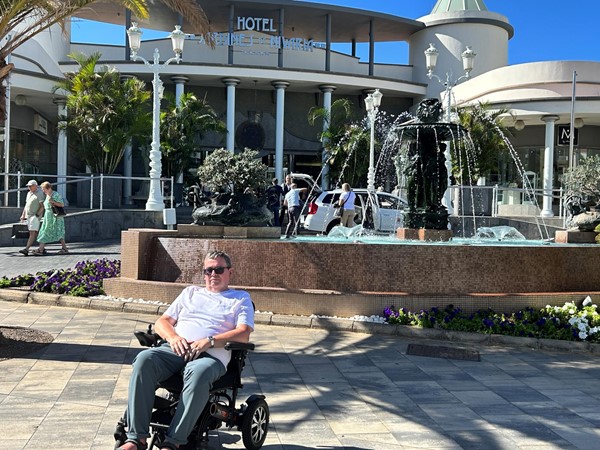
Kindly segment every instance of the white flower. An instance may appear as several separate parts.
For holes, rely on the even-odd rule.
[[[590,296],[588,296],[584,299],[583,304],[583,306],[587,306],[592,304],[592,298],[591,300]]]
[[[580,339],[585,340],[587,337],[588,336],[586,332],[582,331],[578,333],[580,334],[578,335]]]
[[[576,313],[576,310],[572,308],[569,310],[569,314],[573,315],[574,314]]]
[[[587,324],[583,322],[580,322],[578,325],[578,329],[581,331],[586,331],[588,328]]]
[[[573,326],[574,326],[577,321],[578,323],[578,319],[575,317],[571,317],[568,321],[569,324]]]

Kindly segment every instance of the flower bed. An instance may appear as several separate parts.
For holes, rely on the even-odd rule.
[[[414,313],[404,309],[397,310],[392,306],[385,309],[384,316],[387,323],[418,326],[425,328],[436,328],[450,330],[514,336],[580,341],[600,342],[600,315],[597,311],[597,307],[588,296],[579,308],[574,302],[565,303],[562,307],[548,305],[544,308],[537,310],[530,308],[511,314],[503,314],[497,313],[490,309],[477,311],[473,314],[467,314],[450,304],[445,309],[433,308]]]
[[[76,264],[73,269],[62,269],[23,275],[11,278],[4,277],[0,278],[0,288],[6,288],[27,287],[31,290],[37,292],[44,292],[83,297],[104,294],[102,282],[106,278],[118,277],[120,273],[120,261],[103,258],[92,261],[82,261]]]

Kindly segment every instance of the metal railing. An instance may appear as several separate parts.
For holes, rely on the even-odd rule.
[[[19,171],[15,173],[10,173],[2,172],[0,174],[5,180],[16,179],[15,186],[21,186],[29,179],[36,179],[40,185],[44,181],[48,181],[52,183],[53,187],[64,186],[71,184],[76,184],[81,185],[84,183],[90,183],[89,210],[94,209],[95,181],[99,182],[99,210],[104,209],[104,182],[108,179],[116,179],[125,181],[132,180],[150,181],[151,177],[131,177],[99,174],[101,175],[88,174],[72,176],[58,175],[54,174],[26,173]],[[27,187],[0,190],[0,198],[3,199],[2,206],[13,206],[20,207],[24,206],[24,200],[28,191]],[[165,202],[170,202],[170,207],[174,208],[174,177],[166,178],[160,178],[161,186],[161,191]],[[11,205],[11,193],[16,193],[14,205]],[[166,186],[171,186],[168,195],[164,195]],[[84,209],[85,205],[76,205]]]
[[[497,218],[500,214],[500,206],[504,205],[511,206],[525,205],[530,204],[541,210],[544,196],[548,195],[548,191],[544,189],[529,189],[514,187],[508,187],[496,185],[490,186],[484,186],[476,185],[470,186],[454,185],[449,188],[453,190],[451,199],[457,199],[461,194],[460,190],[470,192],[475,200],[475,203],[479,202],[483,203],[482,196],[476,194],[485,191],[491,191],[490,215]],[[553,189],[550,193],[553,200],[558,200],[558,214],[553,217],[565,219],[567,212],[564,206],[564,191],[562,187],[557,189]],[[464,208],[464,215],[471,215],[471,210],[473,206],[478,207],[479,205],[470,203],[474,200],[462,201],[459,199]],[[455,211],[455,214],[462,215],[462,212]]]

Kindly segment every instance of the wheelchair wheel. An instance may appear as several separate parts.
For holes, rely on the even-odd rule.
[[[268,429],[269,419],[269,409],[265,399],[257,399],[249,404],[243,414],[241,429],[244,447],[249,450],[257,450],[261,448],[266,438]]]

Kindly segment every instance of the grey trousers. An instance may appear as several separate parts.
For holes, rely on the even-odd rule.
[[[208,401],[209,391],[213,383],[226,373],[226,369],[221,362],[206,353],[202,354],[200,358],[186,363],[183,358],[175,354],[167,343],[162,346],[145,350],[138,354],[134,360],[132,376],[130,380],[127,413],[127,422],[128,426],[127,437],[131,439],[148,438],[152,409],[154,402],[156,388],[159,382],[167,379],[175,373],[183,371],[184,384],[179,403],[167,433],[166,441],[179,445],[186,443],[189,435]]]

